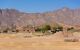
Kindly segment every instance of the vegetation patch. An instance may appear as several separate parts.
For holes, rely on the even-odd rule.
[[[43,35],[50,35],[60,31],[63,31],[63,27],[59,25],[58,24],[53,26],[47,24],[36,28],[35,31],[36,32],[40,33],[38,35],[41,33],[41,37]]]

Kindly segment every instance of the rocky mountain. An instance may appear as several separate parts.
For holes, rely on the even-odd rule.
[[[62,8],[54,11],[41,13],[29,13],[21,12],[17,10],[13,9],[0,9],[0,27],[11,27],[9,26],[15,25],[17,27],[22,27],[28,25],[38,26],[43,24],[47,24],[45,23],[49,24],[60,23],[68,25],[79,26],[80,28],[80,9],[72,9],[66,8]]]

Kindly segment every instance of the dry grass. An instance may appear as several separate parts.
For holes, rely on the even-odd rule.
[[[80,50],[80,42],[64,42],[63,37],[61,34],[62,33],[56,33],[56,34],[48,36],[45,36],[41,37],[43,36],[39,37],[25,38],[24,39],[24,34],[1,34],[0,37],[0,50]]]

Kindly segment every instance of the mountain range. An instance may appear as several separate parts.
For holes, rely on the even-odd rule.
[[[61,24],[70,25],[80,27],[80,9],[79,8],[75,9],[72,9],[66,7],[53,11],[46,12],[40,13],[33,13],[21,12],[15,9],[0,9],[0,27],[9,27],[13,25],[16,25],[16,27],[20,27],[24,26],[29,25],[37,26],[42,25],[47,23],[48,24],[60,23]]]

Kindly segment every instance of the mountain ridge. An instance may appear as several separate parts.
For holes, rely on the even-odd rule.
[[[31,25],[35,26],[42,25],[46,23],[51,24],[57,23],[61,23],[66,25],[79,26],[80,20],[80,9],[70,9],[65,7],[60,9],[59,9],[52,12],[36,13],[29,13],[21,12],[15,9],[0,9],[0,26],[2,27],[3,26],[8,27],[6,26],[10,27],[12,25],[16,25],[18,27],[22,27],[27,25]]]

